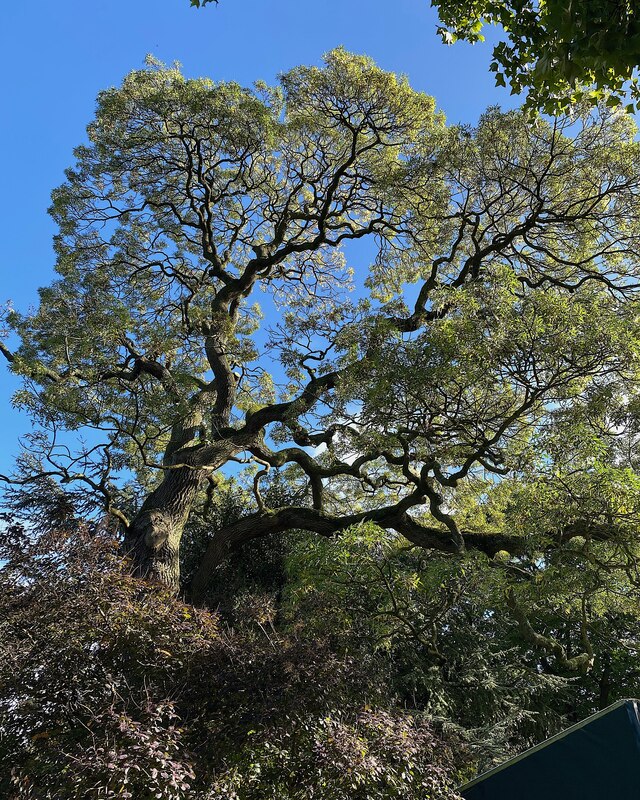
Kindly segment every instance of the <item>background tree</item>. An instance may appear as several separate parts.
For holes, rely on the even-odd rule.
[[[627,102],[627,110],[631,112],[640,108],[637,68],[640,63],[640,19],[638,3],[615,0],[583,0],[573,3],[551,0],[534,5],[522,2],[494,2],[490,0],[467,0],[463,1],[433,0],[443,24],[440,33],[445,43],[452,44],[459,38],[472,42],[484,40],[481,32],[485,24],[501,25],[508,38],[494,48],[491,70],[496,72],[496,84],[504,86],[508,81],[513,93],[528,91],[526,105],[531,108],[540,108],[549,113],[556,113],[577,102],[587,100],[594,104],[606,98],[611,105]]]
[[[185,79],[177,70],[151,65],[99,97],[97,114],[66,183],[54,193],[59,280],[41,292],[40,307],[30,315],[9,314],[8,325],[23,341],[18,350],[1,350],[25,384],[17,399],[41,424],[14,480],[27,487],[48,478],[83,485],[120,524],[136,573],[177,589],[184,525],[214,497],[221,467],[239,460],[255,464],[252,512],[216,530],[189,584],[193,598],[201,597],[214,571],[235,544],[276,533],[303,530],[330,537],[362,521],[396,532],[422,548],[455,554],[470,550],[522,558],[541,545],[509,526],[466,527],[461,504],[487,495],[487,479],[534,486],[571,468],[572,453],[553,446],[551,431],[562,423],[583,451],[598,429],[606,439],[635,395],[637,324],[638,159],[632,123],[615,113],[531,124],[522,113],[488,112],[475,130],[445,127],[431,100],[364,58],[338,50],[328,55],[323,69],[300,67],[285,74],[276,90]],[[580,536],[612,540],[625,532],[603,512],[587,518],[577,510],[573,518],[540,530],[550,547]],[[270,508],[261,490],[270,470],[286,470],[289,502]],[[86,431],[85,447],[71,454],[63,430]],[[270,305],[270,326],[262,331],[256,298]],[[593,468],[587,453],[578,467],[584,474]],[[369,250],[346,244],[369,239]],[[352,270],[349,261],[371,266]]]

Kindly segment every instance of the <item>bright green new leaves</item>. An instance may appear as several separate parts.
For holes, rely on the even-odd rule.
[[[363,312],[368,320],[345,328],[339,338],[349,360],[367,355],[345,378],[341,392],[357,404],[356,419],[364,426],[360,439],[379,447],[398,446],[401,430],[407,447],[424,461],[451,465],[453,474],[464,475],[477,456],[500,470],[508,463],[522,466],[534,451],[528,443],[555,407],[570,405],[595,382],[611,382],[612,376],[635,370],[638,329],[637,306],[628,299],[638,281],[634,244],[639,231],[631,208],[637,208],[637,179],[633,176],[636,147],[628,120],[623,116],[573,123],[530,123],[519,113],[505,115],[493,110],[484,117],[476,131],[455,131],[440,160],[450,193],[450,213],[441,230],[448,233],[450,249],[412,251],[412,271],[404,274],[398,261],[375,263],[370,281],[373,292],[389,302],[389,312],[402,313],[404,281],[418,274],[426,281],[416,304],[411,319],[430,319],[430,325],[414,330],[387,324],[377,315]],[[346,403],[338,413],[348,414]]]
[[[450,308],[447,318],[433,323],[429,330],[410,339],[389,341],[374,361],[368,359],[353,377],[353,392],[362,404],[359,419],[364,428],[362,438],[393,446],[400,430],[405,432],[419,461],[436,459],[440,466],[449,465],[454,472],[463,474],[479,453],[482,462],[522,469],[534,454],[527,442],[541,426],[545,426],[552,409],[571,405],[594,382],[625,371],[636,359],[639,319],[616,306],[605,292],[587,290],[571,296],[554,289],[520,295],[513,286],[501,284],[499,273],[490,284],[460,292],[449,298]]]

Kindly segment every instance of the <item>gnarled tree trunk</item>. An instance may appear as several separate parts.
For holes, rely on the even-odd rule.
[[[203,475],[203,470],[182,466],[167,471],[161,483],[147,498],[128,528],[125,538],[125,551],[132,561],[133,572],[136,576],[164,585],[175,591],[179,590],[180,576],[180,543],[184,527],[196,497]]]

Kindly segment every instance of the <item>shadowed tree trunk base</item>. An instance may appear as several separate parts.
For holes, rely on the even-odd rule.
[[[180,570],[179,547],[183,526],[177,526],[170,515],[158,509],[139,513],[133,522],[125,540],[125,551],[132,563],[132,571],[135,576],[152,582],[161,584],[177,592],[180,584]]]
[[[179,468],[167,472],[159,486],[151,493],[130,525],[125,536],[125,553],[132,561],[132,571],[135,576],[160,584],[176,592],[180,589],[180,546],[183,530],[196,497],[202,478],[202,471],[188,468]]]

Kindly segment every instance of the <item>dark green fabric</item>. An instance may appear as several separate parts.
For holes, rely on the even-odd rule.
[[[628,701],[623,705],[613,708],[610,712],[589,722],[561,738],[507,766],[489,774],[477,783],[461,791],[466,800],[640,800],[640,723],[635,703]]]

